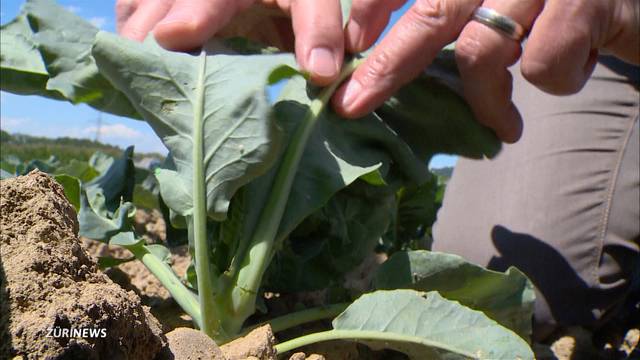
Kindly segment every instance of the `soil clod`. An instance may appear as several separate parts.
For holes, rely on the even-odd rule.
[[[26,359],[153,359],[163,346],[164,340],[159,323],[141,304],[138,296],[121,288],[99,271],[95,263],[81,247],[77,237],[78,225],[74,209],[65,198],[62,187],[43,172],[34,171],[25,176],[0,181],[0,277],[3,309],[0,326],[7,333],[0,346],[0,358],[19,356]]]

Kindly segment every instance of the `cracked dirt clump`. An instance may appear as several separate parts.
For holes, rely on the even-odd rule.
[[[158,322],[141,304],[138,296],[121,288],[99,271],[95,263],[81,247],[77,237],[78,225],[75,211],[64,196],[63,188],[47,175],[37,170],[25,176],[0,181],[0,292],[2,308],[0,315],[0,358],[20,356],[26,359],[68,359],[152,359],[161,350],[165,341]],[[91,329],[94,335],[87,336],[89,331],[81,329]]]

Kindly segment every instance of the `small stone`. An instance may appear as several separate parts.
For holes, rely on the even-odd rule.
[[[221,350],[229,360],[244,360],[251,357],[255,357],[258,360],[276,360],[276,353],[274,348],[275,342],[275,338],[269,325],[265,325],[254,330],[244,337],[235,340],[222,346]]]
[[[305,359],[308,360],[326,360],[326,359],[323,355],[315,354],[311,354],[310,356]]]
[[[179,360],[227,360],[226,358],[214,341],[205,334],[200,331],[194,329],[181,327],[174,330],[166,334],[168,345],[164,350],[164,358]]]
[[[289,360],[305,360],[306,358],[306,357],[305,353],[301,352],[297,352],[290,356]]]

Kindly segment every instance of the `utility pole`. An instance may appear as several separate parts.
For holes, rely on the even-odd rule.
[[[102,119],[102,112],[100,111],[98,111],[98,115],[96,121],[96,131],[94,141],[97,142],[99,141],[100,133],[101,133]]]

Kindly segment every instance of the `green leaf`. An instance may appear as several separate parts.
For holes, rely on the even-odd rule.
[[[114,215],[100,214],[93,210],[86,198],[86,196],[82,196],[80,210],[78,214],[79,224],[79,235],[96,240],[111,243],[112,238],[122,233],[127,233],[118,238],[115,242],[119,244],[129,244],[136,243],[135,236],[132,232],[133,228],[133,218],[135,214],[135,206],[130,203],[125,203],[115,211]]]
[[[336,193],[362,176],[379,169],[384,174],[393,173],[412,182],[420,183],[428,179],[429,174],[425,163],[413,155],[410,148],[388,127],[378,118],[373,115],[354,121],[345,121],[328,108],[316,118],[308,120],[315,122],[301,158],[275,239],[277,244],[281,243],[305,218],[327,204]],[[306,81],[301,77],[293,77],[286,85],[274,109],[274,115],[284,131],[287,146],[291,146],[293,136],[303,124],[301,120],[307,118],[310,111],[314,89],[307,89]],[[262,176],[248,184],[246,197],[252,199],[251,206],[247,206],[244,224],[238,231],[238,250],[235,259],[243,259],[248,249],[247,240],[255,231],[257,220],[265,207],[276,174],[281,164],[277,163],[267,175]],[[387,213],[385,218],[370,228],[375,232],[385,231]],[[369,233],[371,237],[357,244],[371,244],[380,234]],[[319,275],[318,279],[328,279],[319,273],[327,267],[313,271]],[[354,259],[350,266],[356,266],[359,261]],[[353,239],[345,239],[345,243],[350,243]],[[326,280],[318,280],[313,286]],[[367,254],[358,254],[358,259]]]
[[[419,77],[402,88],[397,92],[380,108],[375,113],[382,118],[406,141],[420,158],[427,161],[434,155],[438,153],[455,154],[472,158],[493,157],[501,150],[501,143],[490,129],[480,124],[476,121],[470,108],[465,101],[453,88],[459,81],[454,59],[447,52],[443,55]]]
[[[81,192],[81,183],[79,179],[73,176],[68,175],[64,174],[54,175],[54,179],[61,185],[63,186],[64,194],[67,199],[73,206],[77,213],[79,212],[81,204],[80,196]]]
[[[108,170],[111,166],[115,160],[112,156],[106,154],[100,151],[96,151],[91,157],[88,162],[90,166],[94,168],[98,173],[102,174]]]
[[[526,342],[512,332],[490,319],[480,312],[468,309],[456,302],[444,299],[436,292],[423,293],[410,290],[396,290],[392,291],[379,291],[364,295],[357,300],[333,321],[334,330],[344,338],[355,339],[375,349],[390,348],[404,353],[415,359],[533,359],[534,355]]]
[[[361,181],[357,181],[340,191],[331,198],[326,205],[306,218],[289,236],[283,247],[275,255],[266,277],[264,287],[270,291],[281,292],[290,292],[318,290],[333,284],[342,284],[343,276],[363,261],[367,256],[371,255],[382,233],[387,230],[395,202],[394,192],[365,183]]]
[[[270,70],[281,64],[294,63],[291,55],[267,55],[243,56],[204,54],[200,56],[171,52],[161,48],[150,39],[141,44],[106,33],[99,33],[93,51],[100,69],[117,87],[126,93],[168,148],[176,164],[177,173],[169,176],[173,179],[161,186],[161,194],[169,207],[187,211],[181,207],[189,202],[182,199],[176,204],[166,195],[171,192],[193,194],[193,166],[203,166],[206,183],[206,196],[209,216],[217,220],[224,220],[232,195],[244,184],[267,171],[275,159],[280,141],[279,132],[273,122],[268,120],[270,109],[266,96],[265,88]],[[194,131],[202,127],[204,140],[204,161],[203,165],[193,164]]]
[[[99,29],[80,17],[68,11],[51,0],[27,0],[25,7],[25,12],[31,28],[34,33],[32,40],[37,45],[50,78],[46,84],[46,89],[50,91],[57,91],[65,98],[74,103],[86,103],[97,109],[117,115],[135,118],[140,118],[127,98],[119,91],[115,89],[99,72],[91,55],[90,50]]]
[[[3,169],[0,169],[0,180],[2,180],[15,177],[15,175]]]
[[[92,180],[98,176],[99,172],[93,167],[88,163],[84,161],[79,161],[73,158],[70,162],[63,166],[56,169],[56,173],[61,174],[72,176],[84,183]]]
[[[436,196],[438,189],[437,177],[431,175],[428,181],[420,185],[409,184],[398,190],[397,195],[396,207],[392,217],[392,224],[389,230],[384,236],[383,240],[386,247],[385,251],[390,254],[398,250],[405,249],[409,246],[413,240],[425,239],[429,229],[436,219],[436,214],[440,204],[436,202]]]
[[[133,220],[136,210],[135,206],[131,203],[133,196],[133,191],[135,183],[135,169],[133,163],[133,147],[128,147],[119,159],[109,161],[104,157],[99,156],[95,158],[103,158],[100,162],[89,162],[100,166],[110,163],[109,167],[98,177],[83,185],[80,200],[80,209],[78,213],[79,227],[79,235],[97,240],[125,246],[134,246],[142,240],[137,238],[133,232]]]
[[[159,192],[159,186],[156,178],[154,172],[148,169],[137,167],[135,167],[135,184],[133,194],[133,202],[137,208],[152,209],[159,209],[159,204],[158,200]],[[152,165],[153,169],[157,168],[157,165]]]
[[[267,80],[268,85],[272,85],[277,83],[280,81],[291,78],[297,75],[305,76],[305,74],[301,72],[296,68],[288,65],[281,65],[272,70],[268,77],[268,82]]]
[[[9,23],[5,24],[0,27],[0,45],[2,49],[0,56],[0,88],[5,91],[23,95],[38,95],[56,99],[63,99],[59,93],[47,90],[46,86],[49,76],[36,44],[33,39],[33,33],[25,15],[21,14]]]
[[[177,171],[159,168],[155,170],[155,175],[158,181],[160,193],[164,202],[174,211],[181,216],[186,216],[191,215],[193,208],[193,201],[190,189],[186,182],[182,180],[180,175]]]
[[[162,245],[158,244],[149,244],[151,245],[146,245],[146,248],[155,256],[163,262],[169,265],[171,265],[171,254],[170,250],[166,247]]]
[[[136,259],[135,257],[125,258],[103,257],[99,256],[97,262],[100,269],[103,270],[120,265],[121,264],[126,263],[132,261]]]
[[[144,239],[137,237],[133,231],[125,231],[125,228],[121,228],[116,234],[110,236],[108,244],[111,245],[116,245],[125,247],[130,249],[130,248],[138,246],[142,246],[144,243]],[[128,222],[128,228],[132,230],[132,226]],[[135,207],[134,212],[135,214]]]
[[[166,225],[166,242],[169,247],[174,247],[183,245],[188,244],[188,234],[186,229],[187,227],[185,219],[181,217],[180,219],[183,220],[183,224],[175,224],[176,219],[171,217],[173,212],[167,207],[162,198],[159,195],[158,200],[158,207],[163,217],[164,221]]]
[[[387,185],[387,184],[381,173],[379,169],[377,169],[361,176],[359,178],[369,184],[377,186],[382,186]]]
[[[334,194],[359,178],[377,170],[389,173],[391,166],[411,183],[422,183],[429,178],[427,167],[395,133],[373,114],[354,121],[346,121],[330,109],[326,109],[320,116],[307,144],[295,178],[280,228],[278,238],[284,237],[307,216],[327,203]],[[275,116],[287,134],[292,134],[299,124],[297,120],[305,114],[311,101],[310,95],[307,91],[305,80],[299,76],[290,80],[283,90],[280,101],[275,105]]]
[[[408,288],[424,291],[437,291],[447,299],[454,300],[473,309],[481,311],[494,320],[517,333],[525,339],[529,339],[531,335],[531,321],[535,297],[533,286],[526,276],[517,269],[512,267],[504,273],[489,270],[468,262],[456,255],[419,250],[421,251],[397,252],[378,269],[374,278],[374,289],[387,289]]]
[[[36,169],[50,174],[53,173],[60,164],[60,163],[54,155],[51,155],[49,159],[45,160],[35,159],[31,160],[27,163],[21,163],[16,166],[16,175],[25,175],[32,171]]]
[[[133,201],[134,205],[138,208],[149,209],[155,209],[159,208],[158,198],[157,195],[148,190],[143,186],[137,183],[134,188],[133,195]]]
[[[133,199],[133,193],[135,182],[135,168],[133,162],[133,145],[124,150],[122,157],[112,162],[108,169],[102,172],[100,176],[85,184],[84,188],[89,202],[93,210],[103,216],[106,214],[112,215],[123,202],[131,202]]]
[[[377,117],[373,115],[354,121],[345,121],[328,108],[321,112],[317,111],[320,100],[312,100],[317,89],[308,89],[306,81],[301,77],[293,77],[285,87],[274,109],[274,115],[286,134],[287,149],[297,143],[292,141],[300,129],[309,129],[310,134],[303,150],[291,187],[275,239],[276,246],[267,253],[266,264],[276,251],[277,247],[301,221],[328,203],[332,196],[362,176],[378,169],[385,174],[391,174],[418,183],[426,180],[429,174],[425,163],[413,155],[410,148],[388,127]],[[253,201],[246,211],[244,225],[238,233],[238,250],[234,258],[242,260],[249,250],[248,240],[255,232],[257,220],[266,207],[276,172],[280,170],[280,162],[268,174],[253,181],[247,186],[247,197]],[[255,274],[261,275],[252,268],[250,258],[240,271],[239,280],[252,283],[239,286],[256,286]],[[386,224],[384,219],[370,228],[376,231],[384,232]],[[355,244],[369,244],[377,239],[376,234],[370,233],[371,237]],[[302,119],[316,125],[311,128]],[[351,259],[351,266],[357,265],[358,261]],[[326,266],[313,272],[320,273]],[[258,257],[254,251],[250,257]],[[236,270],[233,263],[231,273]],[[274,216],[270,212],[266,216]],[[266,241],[260,238],[256,241]]]

